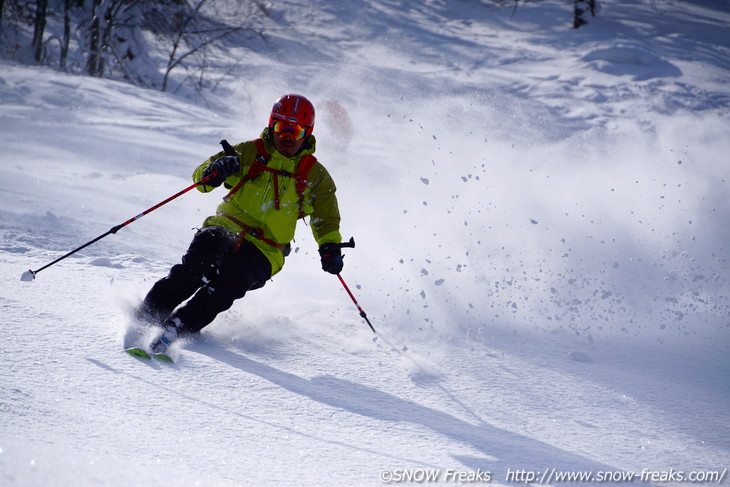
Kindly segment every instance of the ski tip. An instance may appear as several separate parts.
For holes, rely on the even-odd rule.
[[[154,354],[154,357],[159,360],[163,362],[170,363],[174,363],[174,360],[169,355],[162,353],[156,353],[158,354]]]
[[[151,356],[144,350],[140,348],[136,347],[132,347],[125,350],[127,353],[133,356],[144,359],[151,359]]]

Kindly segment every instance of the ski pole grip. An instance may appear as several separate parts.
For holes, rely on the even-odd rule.
[[[237,155],[235,151],[231,145],[229,144],[227,140],[224,139],[220,141],[220,142],[226,155],[229,156],[237,157]]]
[[[354,236],[353,238],[352,236],[348,242],[336,244],[339,248],[354,248],[355,246]]]

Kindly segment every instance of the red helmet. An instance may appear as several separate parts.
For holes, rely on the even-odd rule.
[[[311,135],[314,126],[315,116],[315,112],[314,107],[310,101],[303,96],[295,94],[281,96],[275,103],[270,114],[269,127],[273,126],[275,122],[279,121],[294,124],[298,124],[307,127],[306,137]]]

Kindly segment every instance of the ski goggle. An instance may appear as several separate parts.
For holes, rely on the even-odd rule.
[[[277,121],[273,123],[272,129],[280,138],[289,137],[293,140],[300,140],[306,137],[309,127],[303,125]]]

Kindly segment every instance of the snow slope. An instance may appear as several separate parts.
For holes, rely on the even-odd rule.
[[[383,0],[330,2],[313,0],[304,5],[272,3],[268,50],[229,49],[228,58],[245,59],[245,76],[226,80],[208,109],[159,92],[0,61],[0,330],[0,477],[2,485],[380,485],[386,480],[438,471],[439,483],[453,482],[447,471],[502,485],[525,482],[514,471],[559,472],[725,472],[730,462],[730,360],[729,205],[730,13],[722,2],[667,2],[654,10],[649,2],[601,2],[600,15],[580,30],[569,29],[570,10],[559,1],[520,5],[516,13],[473,2]],[[18,281],[23,271],[40,267],[189,185],[191,169],[218,149],[219,139],[242,140],[259,134],[274,98],[288,91],[306,93],[318,108],[318,155],[337,181],[345,236],[355,236],[357,248],[347,252],[344,276],[379,333],[376,341],[335,279],[321,271],[309,229],[303,226],[285,270],[263,288],[247,296],[180,351],[174,366],[141,362],[122,354],[122,347],[136,332],[126,313],[181,255],[196,228],[223,195],[191,192],[40,274],[32,284]]]

